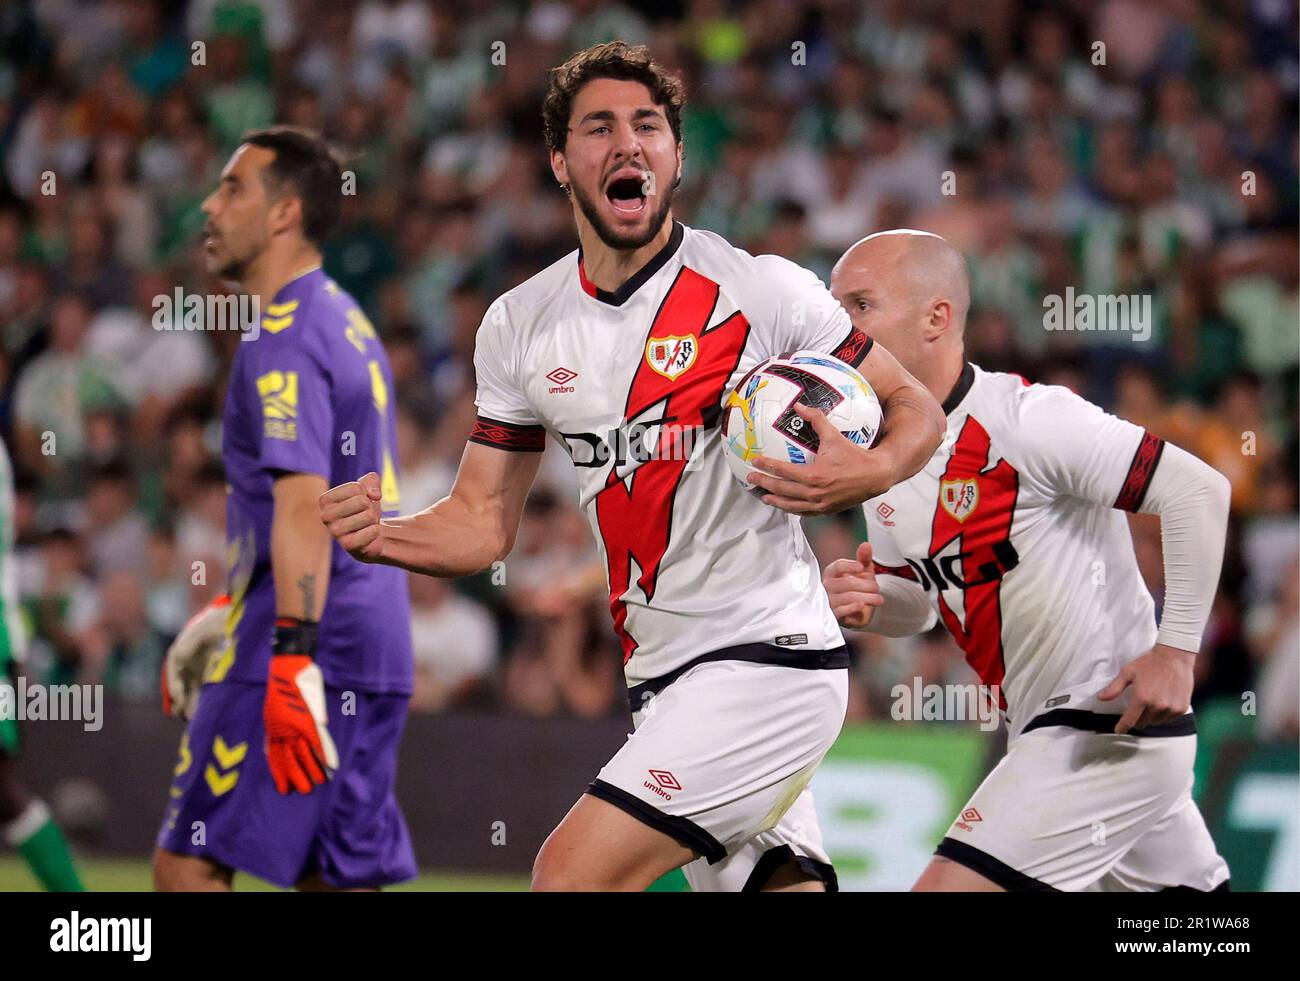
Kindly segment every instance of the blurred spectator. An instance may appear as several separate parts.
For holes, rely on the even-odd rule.
[[[216,366],[211,349],[198,332],[183,329],[179,304],[174,303],[167,277],[158,272],[143,272],[136,276],[131,306],[106,307],[90,324],[86,342],[87,352],[134,413],[134,422],[140,442],[148,442],[160,436],[168,407],[195,394],[211,378]],[[165,373],[157,370],[162,363],[168,367]]]
[[[226,554],[225,522],[226,498],[224,470],[219,463],[209,461],[196,473],[190,497],[176,501],[176,541],[178,554],[183,565],[202,568],[204,574],[202,578],[219,580],[226,570],[222,559]]]
[[[17,455],[21,465],[38,474],[47,475],[78,462],[86,450],[85,415],[91,411],[121,399],[101,369],[85,352],[85,339],[91,313],[89,302],[79,294],[66,294],[54,302],[51,317],[48,350],[34,358],[17,381],[15,393],[15,430]]]
[[[415,687],[411,707],[418,711],[434,711],[469,700],[494,672],[497,658],[497,629],[491,616],[480,604],[458,593],[449,582],[428,576],[410,575],[410,581],[415,669]]]
[[[598,579],[589,573],[595,566],[588,530],[575,510],[560,503],[549,490],[534,490],[527,504],[515,550],[504,565],[506,600],[520,623],[504,674],[504,694],[507,705],[530,714],[550,714],[561,710],[588,717],[609,712],[617,703],[619,658],[610,655],[617,649],[608,621],[608,611],[597,608]]]
[[[207,590],[196,587],[191,578],[189,568],[183,564],[178,556],[174,532],[169,525],[164,524],[150,530],[147,548],[147,559],[145,613],[150,626],[161,636],[169,640],[176,636],[190,616],[222,591],[224,584],[219,581],[209,583]]]
[[[398,458],[401,462],[402,470],[400,490],[405,510],[412,512],[427,508],[448,494],[455,480],[455,465],[440,454],[426,409],[403,400],[397,405],[397,424]]]
[[[100,683],[129,697],[140,698],[155,696],[165,645],[147,618],[143,586],[140,577],[125,571],[116,571],[104,578],[99,594],[98,615],[83,632],[79,639],[81,658],[77,681],[81,683]]]
[[[1271,466],[1278,453],[1278,445],[1265,418],[1261,380],[1251,372],[1238,372],[1224,380],[1212,411],[1206,414],[1199,437],[1199,448],[1204,459],[1229,478],[1232,484],[1232,501],[1234,509],[1243,512],[1252,512],[1258,509],[1261,490],[1260,475]]]
[[[84,533],[89,543],[91,568],[96,578],[102,578],[112,573],[125,571],[140,579],[146,574],[149,558],[147,550],[149,534],[146,519],[133,509],[137,494],[127,467],[120,463],[107,463],[98,468],[91,476],[85,490],[85,510]]]
[[[1259,735],[1294,743],[1300,733],[1300,706],[1295,695],[1300,687],[1300,564],[1293,561],[1269,615],[1270,622],[1261,629],[1257,639],[1259,656],[1262,663],[1258,686]]]
[[[87,563],[81,539],[69,529],[55,528],[44,535],[35,560],[27,567],[28,581],[21,586],[34,628],[27,668],[37,677],[52,683],[70,683],[77,680],[82,663],[83,651],[80,638],[98,613],[98,600],[93,582],[87,574]]]

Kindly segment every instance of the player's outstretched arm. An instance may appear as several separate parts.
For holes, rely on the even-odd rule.
[[[359,560],[397,566],[413,572],[447,578],[466,576],[483,570],[512,550],[527,495],[540,465],[541,453],[505,451],[477,443],[467,444],[451,494],[418,514],[388,519],[381,517],[379,476],[370,472],[357,481],[332,488],[319,498],[320,519],[343,548]]]

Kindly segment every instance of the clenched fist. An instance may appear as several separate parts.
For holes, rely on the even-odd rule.
[[[823,574],[823,582],[828,594],[833,612],[841,626],[852,629],[863,629],[869,624],[877,608],[884,603],[872,566],[872,545],[868,542],[863,542],[858,546],[856,559],[839,559],[828,565]]]
[[[322,521],[339,544],[355,558],[364,562],[377,562],[383,554],[383,533],[381,503],[381,481],[376,473],[370,472],[355,481],[333,487],[318,498]]]

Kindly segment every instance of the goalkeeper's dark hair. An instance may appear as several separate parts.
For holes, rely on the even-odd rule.
[[[663,109],[676,142],[681,143],[681,114],[686,101],[681,80],[654,60],[647,47],[643,45],[630,45],[620,40],[592,46],[575,54],[562,65],[550,70],[548,87],[542,110],[546,147],[552,151],[563,151],[566,145],[573,101],[581,88],[590,81],[602,78],[640,82],[648,89],[653,103]]]
[[[287,194],[297,196],[301,202],[303,235],[319,248],[338,225],[342,209],[342,176],[343,158],[318,135],[304,128],[284,125],[246,132],[241,138],[241,143],[271,150],[276,156],[262,171],[262,180],[268,192],[277,197]]]

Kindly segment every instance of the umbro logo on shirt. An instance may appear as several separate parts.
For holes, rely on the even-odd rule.
[[[573,385],[567,384],[577,377],[577,373],[565,367],[560,367],[544,376],[549,380],[556,384],[547,391],[551,394],[564,393],[571,393],[575,390]]]
[[[895,513],[895,509],[885,502],[881,502],[876,509],[877,513],[880,518],[883,525],[892,527],[895,523],[890,518]]]

